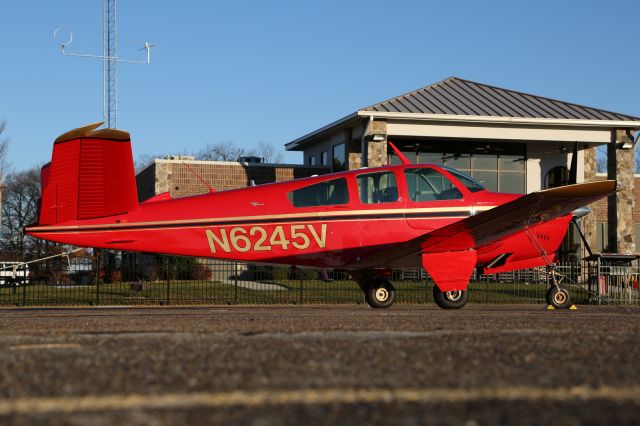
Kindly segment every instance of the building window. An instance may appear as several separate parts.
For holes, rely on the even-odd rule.
[[[292,191],[288,193],[288,198],[294,207],[307,207],[345,204],[349,202],[349,197],[346,180],[341,178],[315,184]]]
[[[521,143],[511,143],[473,142],[461,141],[453,143],[448,141],[407,139],[398,141],[399,148],[404,152],[416,151],[411,153],[411,161],[415,160],[417,164],[432,164],[445,165],[456,169],[474,178],[490,191],[494,191],[510,193],[526,193],[526,145]],[[390,153],[390,164],[400,163],[394,153]]]
[[[343,142],[333,147],[333,156],[332,171],[337,172],[346,170],[346,144]]]
[[[388,203],[398,201],[398,190],[395,177],[392,172],[381,172],[377,173],[372,173],[362,174],[357,176],[358,189],[361,203],[368,204]]]
[[[323,151],[321,154],[321,165],[326,166],[328,166],[328,153],[327,151]]]
[[[318,164],[318,157],[316,156],[311,156],[310,158],[309,156],[308,164],[312,166],[314,166]]]

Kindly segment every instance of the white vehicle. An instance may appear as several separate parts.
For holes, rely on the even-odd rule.
[[[29,266],[26,264],[21,262],[7,261],[0,261],[0,286],[4,287],[7,286],[17,286],[29,283]]]

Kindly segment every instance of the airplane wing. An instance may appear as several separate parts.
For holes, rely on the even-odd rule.
[[[616,188],[616,181],[612,180],[570,185],[536,192],[525,195],[515,200],[477,214],[434,231],[424,236],[421,243],[422,252],[457,251],[472,248],[476,249],[494,242],[525,228],[563,216],[579,208],[587,205],[615,192]]]
[[[402,259],[422,256],[422,263],[435,281],[442,287],[447,287],[445,281],[451,281],[458,285],[461,281],[461,275],[470,275],[476,263],[476,250],[531,226],[558,218],[611,194],[616,191],[616,181],[609,180],[571,185],[531,193],[507,203],[466,218],[375,254],[375,259],[382,263],[401,263]],[[439,282],[436,276],[442,273],[446,274],[446,280]],[[467,276],[463,280],[469,281]]]

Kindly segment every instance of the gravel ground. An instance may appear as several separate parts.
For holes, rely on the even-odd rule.
[[[640,308],[581,307],[576,311],[547,311],[541,306],[470,305],[459,311],[444,311],[434,307],[397,305],[387,310],[375,310],[361,306],[125,308],[92,308],[0,309],[0,422],[4,424],[69,424],[78,425],[143,424],[233,424],[262,425],[369,424],[460,424],[468,426],[490,424],[638,424],[640,420]]]

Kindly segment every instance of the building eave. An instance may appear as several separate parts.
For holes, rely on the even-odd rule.
[[[293,151],[300,150],[301,145],[311,142],[320,138],[325,134],[344,126],[351,121],[356,121],[360,117],[358,113],[353,113],[324,126],[323,127],[285,144],[285,149],[288,151]]]
[[[388,112],[369,111],[365,110],[359,110],[355,115],[365,118],[374,117],[372,118],[387,119],[442,122],[465,123],[482,123],[487,124],[510,125],[551,126],[578,127],[603,128],[640,129],[640,121],[622,120],[593,120],[571,119],[539,118],[515,117],[487,116],[439,114]]]

